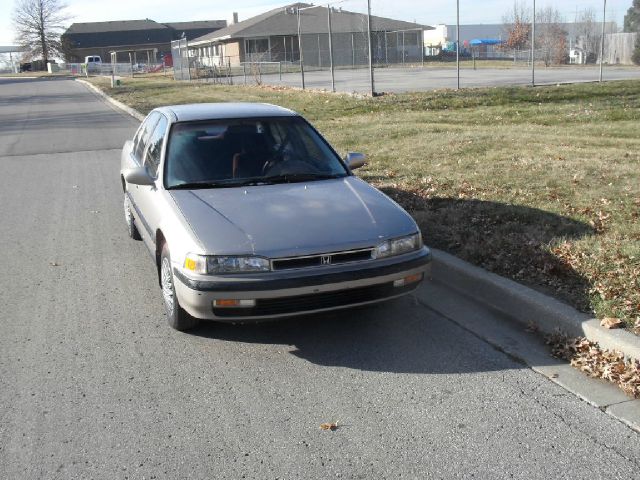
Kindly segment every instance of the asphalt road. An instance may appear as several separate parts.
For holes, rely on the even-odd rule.
[[[189,335],[173,331],[166,324],[153,264],[142,243],[130,241],[126,235],[118,176],[120,146],[136,127],[134,120],[109,108],[83,86],[70,80],[0,80],[0,234],[2,241],[0,292],[0,475],[1,479],[144,478],[541,478],[640,478],[640,445],[638,434],[409,298],[378,307],[256,326],[205,325]],[[333,432],[319,430],[320,423],[338,421],[341,428]]]
[[[457,70],[453,67],[376,68],[374,73],[376,91],[397,93],[457,88]],[[461,69],[461,88],[519,85],[530,85],[532,77],[530,68],[480,68],[474,70],[466,66]],[[544,84],[592,82],[599,80],[599,67],[563,67],[561,68],[536,68],[536,84]],[[368,93],[370,89],[369,69],[342,69],[335,72],[336,90],[342,92]],[[603,80],[640,79],[640,67],[624,67],[604,66]],[[305,76],[306,88],[330,90],[331,86],[330,71],[306,71]],[[278,74],[263,75],[262,80],[267,84],[299,87],[301,83],[301,75],[297,73],[288,74],[284,73],[281,81]]]

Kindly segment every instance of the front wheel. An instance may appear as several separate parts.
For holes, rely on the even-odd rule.
[[[160,263],[160,282],[162,290],[162,294],[169,325],[176,330],[183,331],[189,330],[197,325],[198,320],[188,314],[180,305],[176,294],[170,256],[167,244],[165,243],[162,248]]]

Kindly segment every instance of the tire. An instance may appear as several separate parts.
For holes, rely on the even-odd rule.
[[[169,325],[173,328],[179,331],[186,331],[193,328],[198,324],[198,320],[191,316],[181,307],[177,298],[175,288],[170,256],[168,246],[164,242],[160,259],[159,272],[163,301]]]
[[[125,192],[124,197],[124,207],[125,221],[127,225],[129,237],[136,241],[142,240],[141,236],[135,224],[134,218],[131,209],[131,203],[129,199],[127,194]]]

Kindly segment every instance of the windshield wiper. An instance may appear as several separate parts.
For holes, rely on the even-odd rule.
[[[291,173],[287,174],[268,176],[263,178],[264,181],[272,183],[292,183],[309,181],[330,179],[341,178],[347,176],[343,174],[325,174],[303,173]]]
[[[200,181],[198,182],[191,182],[174,185],[167,188],[172,190],[185,189],[190,190],[194,189],[215,188],[226,188],[235,187],[239,184],[222,181]]]
[[[292,183],[327,179],[342,178],[347,175],[341,174],[315,174],[311,173],[297,174],[293,173],[291,174],[286,174],[263,177],[254,177],[243,179],[230,179],[218,181],[201,181],[184,183],[171,186],[167,189],[174,190],[184,189],[189,190],[212,188],[228,188],[250,186],[266,185],[280,183]]]

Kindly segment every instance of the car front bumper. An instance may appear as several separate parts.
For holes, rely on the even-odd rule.
[[[431,252],[425,247],[419,251],[388,259],[318,268],[283,271],[259,275],[245,275],[232,277],[216,277],[210,280],[195,280],[184,275],[178,268],[174,267],[175,288],[179,303],[188,313],[196,318],[230,322],[256,321],[346,308],[374,303],[399,297],[415,290],[423,278],[430,276]],[[221,299],[254,300],[256,306],[245,308],[213,307],[213,301]],[[411,278],[411,282],[403,283],[406,278]]]

